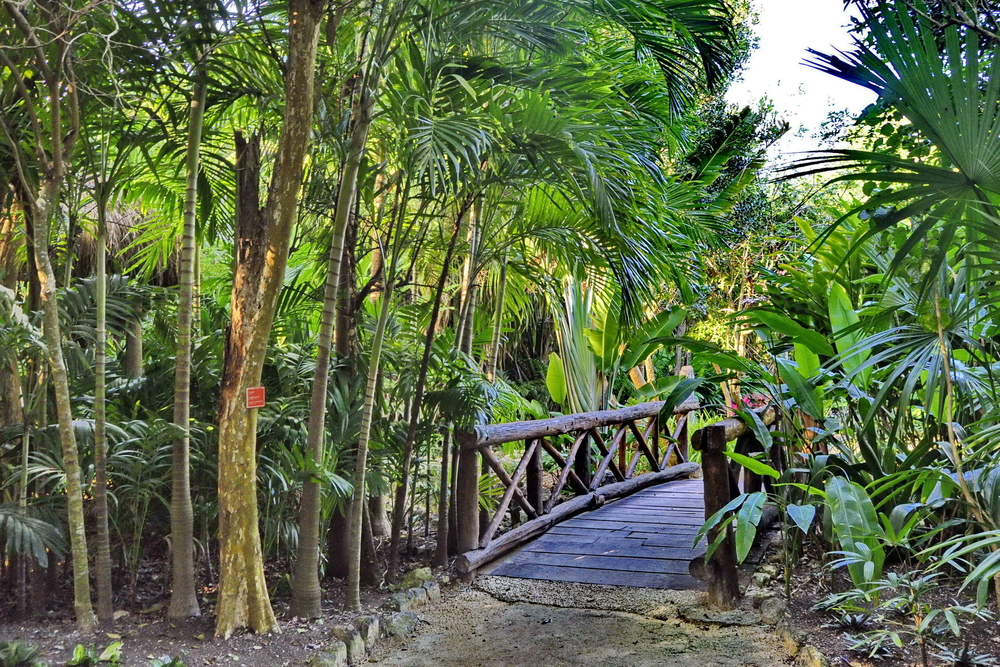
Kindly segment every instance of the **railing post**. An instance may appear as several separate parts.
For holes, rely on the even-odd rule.
[[[690,461],[689,444],[690,439],[689,434],[689,430],[690,412],[686,412],[677,417],[683,420],[680,428],[678,432],[677,442],[677,446],[680,456],[681,462],[685,462]]]
[[[590,442],[591,438],[588,432],[581,444],[574,460],[574,471],[579,479],[582,481],[585,486],[589,487],[591,482],[591,453]]]
[[[702,429],[699,445],[701,450],[704,487],[705,517],[709,518],[724,507],[731,499],[731,481],[730,470],[725,452],[726,446],[726,432],[724,426],[713,424]],[[727,523],[725,528],[715,527],[708,535],[709,544],[713,543],[721,530],[725,530],[726,535],[706,565],[710,576],[709,603],[717,607],[731,608],[740,597],[738,578],[738,567],[732,530]]]
[[[459,451],[457,474],[457,494],[456,501],[458,552],[463,553],[474,550],[478,547],[479,535],[479,497],[480,453],[475,447],[476,438],[474,434],[456,431],[456,441]]]
[[[542,448],[539,441],[539,446],[535,448],[526,471],[526,490],[527,500],[532,506],[540,517],[544,510],[543,487]],[[528,439],[525,444],[526,448],[530,447],[532,440]]]

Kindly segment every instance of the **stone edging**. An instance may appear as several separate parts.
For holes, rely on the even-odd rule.
[[[365,663],[380,638],[390,636],[400,638],[412,636],[419,622],[419,618],[415,610],[441,599],[441,588],[437,581],[425,581],[422,586],[411,588],[391,596],[387,604],[389,610],[387,614],[363,616],[356,619],[354,625],[337,625],[332,628],[332,638],[310,662],[315,667],[353,667]]]

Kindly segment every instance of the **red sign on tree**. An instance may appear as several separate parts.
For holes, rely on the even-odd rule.
[[[248,387],[246,391],[246,405],[247,409],[254,409],[263,408],[265,405],[265,387],[261,386],[256,387]]]

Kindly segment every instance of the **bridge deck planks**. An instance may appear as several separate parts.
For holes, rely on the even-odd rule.
[[[704,540],[692,549],[693,540],[704,521],[704,510],[701,480],[682,480],[656,486],[582,514],[554,526],[546,533],[483,569],[484,574],[541,580],[682,590],[703,590],[707,586],[688,574],[690,561],[705,552]]]

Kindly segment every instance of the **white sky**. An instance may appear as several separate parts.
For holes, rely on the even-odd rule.
[[[819,147],[814,136],[831,111],[847,109],[857,114],[875,100],[875,95],[865,89],[808,67],[801,63],[808,57],[807,47],[829,53],[836,49],[848,50],[852,43],[848,30],[850,19],[844,8],[844,0],[754,0],[754,5],[759,14],[759,22],[754,28],[759,40],[740,81],[736,82],[726,95],[730,102],[741,105],[753,105],[763,97],[769,98],[780,115],[791,124],[791,129],[776,147],[779,159],[794,151],[805,151]]]

